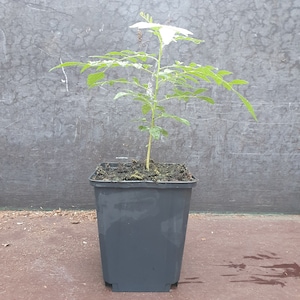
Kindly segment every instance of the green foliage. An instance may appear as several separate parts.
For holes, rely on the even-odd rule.
[[[81,67],[81,73],[91,69],[93,71],[87,75],[87,85],[91,88],[97,86],[120,84],[128,87],[115,95],[114,100],[124,97],[141,102],[141,112],[144,117],[139,120],[143,123],[138,128],[142,131],[148,133],[147,155],[146,160],[146,167],[149,168],[152,139],[158,140],[162,136],[168,136],[168,132],[162,127],[157,125],[157,120],[168,118],[189,126],[189,121],[173,114],[166,112],[167,104],[171,105],[174,99],[187,102],[191,99],[202,100],[212,104],[216,101],[203,94],[207,91],[206,87],[200,87],[198,82],[205,81],[205,86],[214,83],[234,93],[242,102],[246,107],[254,119],[257,120],[253,108],[248,100],[235,89],[236,86],[248,84],[246,80],[236,79],[227,81],[223,78],[233,74],[229,71],[225,70],[219,70],[211,65],[203,66],[193,62],[187,65],[177,61],[170,65],[166,66],[161,66],[162,57],[165,46],[174,41],[188,41],[197,44],[201,44],[201,40],[189,37],[192,33],[185,29],[171,26],[154,23],[152,18],[149,14],[141,13],[141,16],[146,22],[135,23],[131,28],[146,29],[158,38],[159,44],[158,50],[156,54],[151,54],[144,52],[138,52],[130,50],[115,51],[99,56],[92,56],[89,61],[85,63],[79,62],[65,62],[53,68],[54,69],[68,67]],[[140,79],[135,76],[128,78],[109,78],[109,71],[114,68],[127,68],[139,70],[143,74]],[[165,87],[170,88],[168,92],[164,94],[160,91]],[[147,80],[142,81],[145,77]]]

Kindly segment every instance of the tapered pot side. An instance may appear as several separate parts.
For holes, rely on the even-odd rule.
[[[112,286],[112,291],[127,292],[164,292],[169,291],[172,285],[177,285],[179,280],[189,212],[192,189],[196,184],[196,180],[192,181],[158,182],[129,181],[115,182],[93,180],[91,175],[90,182],[94,187],[96,202],[98,227],[103,276],[106,285]]]

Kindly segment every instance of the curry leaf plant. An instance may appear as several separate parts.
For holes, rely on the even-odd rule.
[[[208,65],[205,66],[192,62],[186,65],[178,60],[169,65],[162,65],[162,59],[164,50],[170,43],[180,41],[186,41],[199,44],[203,41],[190,37],[193,33],[188,30],[172,26],[154,23],[151,16],[141,12],[140,15],[145,21],[134,24],[129,28],[141,30],[146,29],[157,38],[158,42],[157,53],[151,54],[145,52],[128,50],[115,51],[99,56],[92,56],[88,62],[65,62],[52,69],[77,66],[81,68],[81,73],[89,69],[94,69],[87,77],[87,85],[90,87],[119,84],[127,87],[115,95],[114,99],[118,99],[124,97],[128,97],[141,103],[141,114],[139,130],[148,133],[148,139],[146,161],[146,169],[149,169],[151,150],[153,139],[158,140],[162,135],[167,137],[168,133],[166,129],[158,125],[160,119],[169,118],[189,126],[189,121],[176,115],[167,112],[166,105],[172,103],[172,100],[181,100],[186,102],[192,99],[196,99],[205,101],[214,105],[214,99],[205,95],[207,88],[199,86],[200,82],[205,82],[205,87],[210,83],[214,83],[232,92],[241,100],[256,121],[256,116],[252,106],[246,98],[234,88],[237,86],[247,84],[245,80],[237,79],[226,81],[224,77],[233,73]],[[134,74],[143,74],[139,78],[135,75],[129,78],[117,78],[109,79],[106,73],[115,68],[131,68],[141,72],[131,72]],[[165,93],[161,92],[166,90],[166,88],[170,90]]]

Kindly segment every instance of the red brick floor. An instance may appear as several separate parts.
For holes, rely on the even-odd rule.
[[[2,211],[0,214],[0,259],[1,265],[0,288],[0,299],[14,300],[19,299],[83,300],[106,299],[104,300],[151,299],[232,300],[237,299],[248,300],[285,300],[300,299],[300,216],[229,215],[191,214],[189,219],[185,249],[179,286],[168,293],[114,293],[103,284],[95,212],[85,211],[22,212]]]

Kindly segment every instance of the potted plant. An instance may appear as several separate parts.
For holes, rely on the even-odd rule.
[[[116,94],[114,99],[125,97],[141,103],[141,115],[138,129],[148,135],[147,151],[145,161],[141,162],[134,161],[130,163],[101,163],[90,177],[90,182],[95,189],[99,235],[104,282],[112,287],[113,291],[169,291],[171,286],[178,283],[180,272],[192,189],[196,184],[196,180],[184,165],[155,163],[151,158],[151,152],[153,141],[169,134],[162,123],[166,119],[171,119],[189,126],[189,121],[181,117],[168,112],[167,107],[177,100],[186,102],[192,99],[201,100],[213,104],[214,100],[205,94],[209,84],[214,83],[233,93],[241,100],[256,121],[256,115],[249,101],[234,88],[238,85],[248,84],[245,80],[237,79],[226,81],[224,77],[233,73],[210,66],[205,66],[192,62],[188,64],[177,61],[163,66],[163,54],[170,42],[185,41],[199,44],[203,41],[190,37],[192,33],[186,29],[154,23],[151,16],[143,13],[139,14],[145,20],[129,27],[140,31],[146,29],[158,40],[157,53],[153,54],[140,51],[125,50],[110,52],[104,55],[91,57],[87,62],[65,62],[53,68],[80,67],[82,72],[89,70],[86,84],[90,87],[121,85],[126,88]],[[126,77],[110,77],[110,71],[115,68],[126,68],[137,70]],[[199,86],[200,80],[205,85]]]

